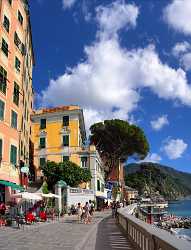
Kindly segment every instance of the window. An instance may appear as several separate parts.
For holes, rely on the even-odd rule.
[[[14,41],[15,45],[19,48],[19,47],[21,43],[21,41],[18,36],[16,32],[15,31],[14,37]]]
[[[5,94],[6,94],[7,82],[7,72],[1,65],[0,67],[0,91],[4,93]]]
[[[26,53],[25,45],[22,43],[21,46],[21,51],[22,55],[25,55]]]
[[[46,127],[46,119],[41,119],[40,122],[40,129],[45,129]]]
[[[14,90],[13,97],[13,101],[18,107],[19,103],[19,86],[15,81],[14,83]]]
[[[15,67],[18,72],[20,72],[20,69],[21,65],[20,61],[16,56],[15,58]]]
[[[43,167],[46,163],[46,158],[42,157],[41,157],[39,161],[40,165],[40,167]]]
[[[41,137],[40,140],[40,148],[46,148],[46,138],[45,137]]]
[[[7,32],[9,32],[10,23],[8,18],[4,15],[4,18],[3,25]]]
[[[100,191],[100,180],[97,180],[97,191]]]
[[[20,149],[21,151],[21,156],[23,156],[23,141],[21,141]]]
[[[23,24],[23,17],[18,9],[18,19],[21,25]]]
[[[5,105],[3,101],[0,100],[0,120],[3,121],[4,119],[4,109]]]
[[[11,5],[12,4],[12,0],[8,0],[9,4]]]
[[[10,162],[14,165],[18,164],[17,163],[17,147],[12,145],[11,144],[10,158]]]
[[[63,156],[63,163],[65,161],[69,161],[69,156]]]
[[[1,48],[5,55],[8,57],[8,51],[9,53],[8,49],[8,45],[6,41],[2,38],[2,44]]]
[[[83,168],[87,168],[87,157],[81,157],[81,167]]]
[[[63,116],[63,126],[69,126],[69,116]]]
[[[0,162],[2,159],[2,148],[3,144],[2,139],[0,139]]]
[[[11,127],[17,129],[17,116],[18,116],[16,112],[12,110],[11,113]]]
[[[69,135],[64,135],[63,138],[63,146],[69,146]]]

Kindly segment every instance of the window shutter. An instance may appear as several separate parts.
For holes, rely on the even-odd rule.
[[[46,127],[46,119],[41,119],[40,122],[40,127],[41,129],[45,129]]]
[[[63,146],[69,146],[69,135],[64,135],[63,138]]]
[[[0,160],[2,160],[2,139],[0,139]]]
[[[0,120],[2,120],[3,122],[4,118],[4,106],[5,106],[4,102],[0,100]]]
[[[63,126],[69,126],[69,116],[63,116]]]
[[[16,165],[17,161],[17,147],[16,147],[12,145],[11,145],[10,160],[10,162],[14,165]]]
[[[40,139],[40,148],[45,148],[45,138],[43,137],[41,138]]]
[[[69,156],[63,156],[63,161],[69,161]]]

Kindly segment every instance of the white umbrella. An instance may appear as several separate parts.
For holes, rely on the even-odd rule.
[[[21,192],[19,193],[13,194],[12,193],[11,198],[19,198],[27,200],[42,200],[42,197],[40,195],[32,193],[26,192]]]
[[[59,195],[58,195],[51,193],[46,194],[42,193],[39,193],[37,194],[43,196],[41,197],[50,198],[59,198]]]

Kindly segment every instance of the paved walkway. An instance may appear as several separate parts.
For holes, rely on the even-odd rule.
[[[71,250],[91,250],[124,249],[131,250],[129,243],[119,230],[117,226],[115,225],[115,221],[109,217],[108,211],[103,213],[95,213],[94,219],[90,225],[78,224],[76,221],[76,216],[69,216],[65,217],[63,221],[58,221],[47,223],[43,223],[29,226],[25,226],[24,229],[19,229],[21,230],[5,227],[0,229],[0,249],[3,250]]]
[[[89,249],[96,250],[136,250],[132,246],[128,239],[127,239],[116,224],[114,219],[111,218],[111,216],[104,219],[99,223],[95,232],[89,238],[85,245],[83,250],[91,250]]]

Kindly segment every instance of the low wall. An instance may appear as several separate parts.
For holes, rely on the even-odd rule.
[[[95,198],[94,192],[93,190],[89,190],[77,188],[68,188],[67,197],[67,206],[75,205],[80,202],[80,203],[86,205],[84,204],[90,200],[92,200],[92,202]]]
[[[124,230],[126,232],[127,236],[133,244],[134,245],[136,249],[147,250],[191,250],[191,243],[186,241],[187,240],[177,239],[177,238],[166,231],[158,228],[154,228],[154,227],[134,217],[133,215],[129,214],[128,210],[127,208],[123,208],[118,211],[118,222]]]

